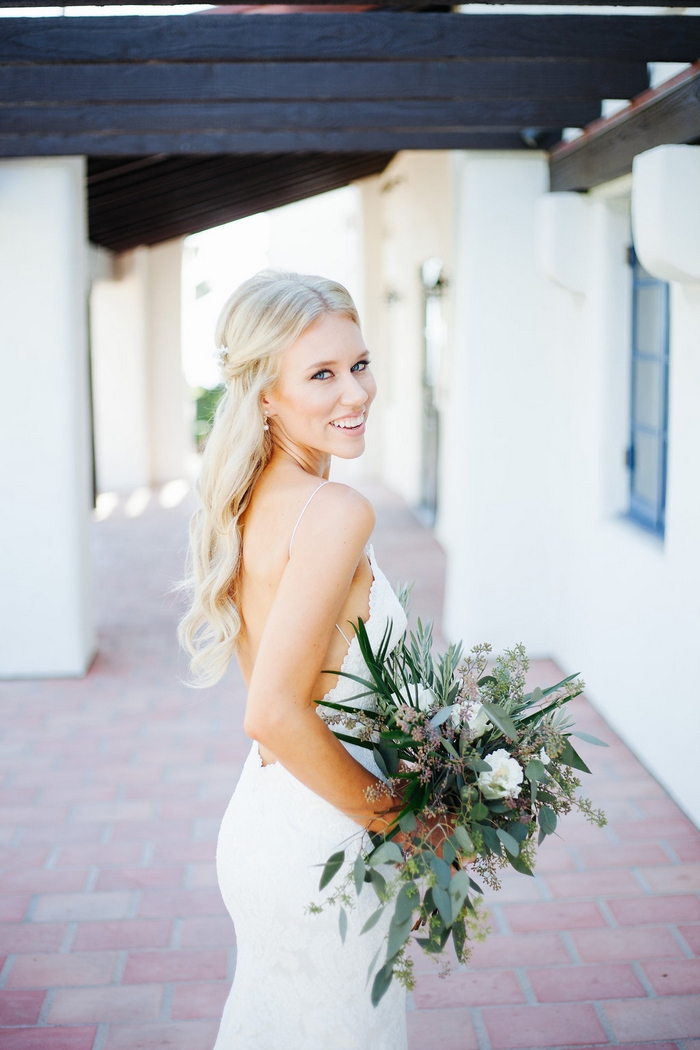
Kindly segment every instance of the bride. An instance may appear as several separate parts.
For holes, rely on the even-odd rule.
[[[375,518],[370,502],[350,487],[327,481],[332,455],[351,460],[363,453],[365,426],[376,388],[353,300],[340,284],[317,277],[263,271],[239,287],[224,306],[217,328],[225,387],[205,451],[199,485],[201,507],[191,520],[192,604],[179,629],[198,685],[210,685],[220,679],[234,655],[248,688],[244,728],[254,743],[220,828],[216,867],[222,895],[235,924],[238,951],[235,977],[214,1050],[406,1050],[405,992],[395,981],[376,1009],[371,1005],[369,972],[380,968],[388,918],[360,936],[361,928],[379,904],[371,885],[364,886],[342,942],[335,907],[309,914],[308,906],[325,898],[318,888],[321,865],[340,847],[352,865],[365,829],[385,831],[399,807],[395,798],[376,790],[381,774],[367,750],[337,741],[315,702],[324,698],[338,703],[359,689],[349,678],[328,675],[327,669],[367,674],[351,624],[362,617],[375,646],[391,622],[391,644],[396,645],[406,625],[404,612],[368,545]]]

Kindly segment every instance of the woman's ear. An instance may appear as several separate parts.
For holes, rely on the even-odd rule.
[[[261,406],[264,413],[267,417],[271,417],[276,414],[272,406],[274,399],[264,395],[261,398]]]

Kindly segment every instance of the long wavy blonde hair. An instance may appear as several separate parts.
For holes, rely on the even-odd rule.
[[[221,349],[221,369],[225,390],[219,402],[203,456],[197,488],[202,505],[191,518],[188,577],[181,586],[191,594],[191,606],[179,624],[178,639],[190,655],[191,685],[210,686],[222,677],[234,653],[243,620],[235,600],[241,560],[242,540],[240,519],[248,506],[254,488],[273,452],[272,432],[264,429],[263,397],[274,390],[279,376],[282,352],[326,313],[337,313],[359,324],[358,313],[350,295],[342,285],[320,277],[264,270],[240,285],[223,306],[215,331],[216,346]]]

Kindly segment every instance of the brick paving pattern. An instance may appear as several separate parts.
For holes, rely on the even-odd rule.
[[[177,606],[167,591],[181,569],[189,504],[163,510],[155,496],[141,517],[127,518],[120,508],[94,527],[96,595],[100,633],[100,653],[86,679],[10,682],[0,684],[0,1048],[13,1050],[211,1050],[235,965],[235,936],[215,883],[214,850],[218,824],[250,745],[241,728],[245,692],[234,668],[217,688],[197,693],[179,682],[187,669],[175,650]],[[475,949],[470,966],[445,978],[421,955],[409,1019],[411,1050],[537,1050],[625,1045],[628,1050],[700,1050],[700,834],[587,702],[576,700],[578,725],[611,742],[608,750],[585,746],[585,755],[595,772],[589,794],[609,813],[610,825],[601,832],[577,817],[568,818],[542,851],[535,880],[508,876],[498,897],[489,896],[493,935]],[[378,491],[377,555],[391,581],[417,579],[413,606],[424,615],[439,618],[444,566],[440,548],[396,499]],[[543,686],[558,673],[544,661],[534,671]]]

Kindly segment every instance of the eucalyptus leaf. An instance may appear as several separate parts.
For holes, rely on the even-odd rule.
[[[393,976],[393,972],[391,962],[388,962],[376,973],[372,988],[371,997],[372,1005],[376,1007],[386,993],[391,983]]]
[[[373,868],[370,872],[370,878],[374,889],[378,899],[382,900],[386,891],[386,881],[380,873]]]
[[[415,814],[412,812],[408,812],[401,815],[398,822],[401,830],[404,834],[410,834],[416,830],[417,826],[417,822]]]
[[[403,946],[411,932],[412,918],[410,915],[403,923],[396,923],[393,918],[390,926],[387,941],[387,961],[394,958]]]
[[[451,877],[451,872],[449,866],[444,860],[437,856],[433,856],[430,862],[430,866],[436,878],[438,886],[445,890],[449,888]]]
[[[519,844],[509,833],[504,830],[499,828],[496,833],[506,850],[513,856],[518,856],[520,851]]]
[[[451,932],[454,946],[458,959],[460,958],[465,946],[466,938],[466,930],[463,922],[454,922]]]
[[[446,928],[452,925],[452,905],[450,897],[447,891],[440,886],[435,886],[433,889],[433,899],[444,924]]]
[[[353,871],[355,888],[357,896],[359,897],[365,880],[366,868],[363,857],[361,852],[359,852],[355,861]]]
[[[376,764],[383,775],[388,778],[390,775],[385,761],[384,756],[377,746],[373,744],[373,754]]]
[[[576,730],[571,734],[585,741],[598,746],[606,747],[610,746],[607,743],[592,735],[585,732]]]
[[[393,921],[399,924],[406,922],[412,916],[413,912],[420,905],[420,896],[418,887],[413,880],[404,884],[396,898],[396,904]]]
[[[465,851],[469,853],[473,852],[474,846],[472,841],[466,829],[463,825],[457,825],[454,829],[453,835],[457,840],[461,848]]]
[[[539,811],[538,816],[538,822],[540,827],[545,834],[551,834],[555,831],[557,824],[557,817],[554,811],[549,806],[542,806]]]
[[[403,857],[401,850],[397,843],[390,841],[385,841],[378,846],[370,855],[368,859],[368,864],[375,869],[379,864],[397,863],[402,863]]]
[[[424,938],[416,937],[416,943],[426,952],[436,954],[440,953],[443,947],[439,940],[431,938]]]
[[[518,842],[524,842],[528,835],[528,826],[520,821],[514,821],[508,823],[504,829]]]
[[[448,838],[443,844],[442,850],[443,858],[448,865],[452,865],[457,858],[457,852]]]
[[[342,943],[344,944],[346,938],[348,922],[347,914],[344,908],[341,905],[339,915],[339,929]]]
[[[360,932],[361,935],[367,932],[376,925],[384,911],[384,906],[382,905],[366,920]]]
[[[528,763],[525,769],[525,775],[530,781],[541,782],[545,780],[547,776],[545,765],[540,759],[531,759]]]
[[[478,757],[469,757],[464,760],[464,764],[470,769],[477,773],[490,771],[492,767],[488,762]]]
[[[449,719],[456,705],[451,705],[442,708],[431,718],[430,725],[437,728]]]
[[[322,873],[319,884],[319,890],[323,890],[333,879],[343,865],[345,858],[345,851],[340,851],[335,853],[327,860]]]
[[[453,758],[460,759],[460,755],[459,754],[454,746],[451,741],[441,736],[439,739],[441,743],[445,749]]]
[[[508,738],[514,741],[518,741],[518,732],[513,721],[500,705],[490,702],[482,701],[482,705],[492,723]]]
[[[476,821],[481,821],[488,817],[489,813],[487,806],[483,802],[479,801],[472,807],[471,814],[472,819]]]
[[[485,846],[492,852],[502,857],[502,852],[500,840],[497,835],[494,829],[486,825],[480,825],[480,828]]]
[[[470,882],[469,877],[464,870],[460,870],[453,877],[450,884],[449,893],[452,909],[452,923],[456,922],[459,914],[463,907],[468,894]]]
[[[507,858],[513,868],[520,873],[534,877],[534,874],[526,862],[520,854],[516,858],[508,853],[505,854]]]
[[[381,944],[375,953],[370,964],[368,968],[365,986],[366,987],[368,983],[380,954],[382,949]]]

